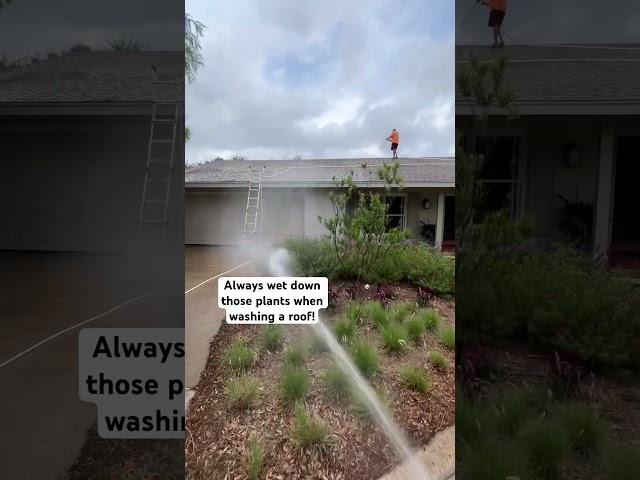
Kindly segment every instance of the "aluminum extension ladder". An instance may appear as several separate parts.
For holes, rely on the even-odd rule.
[[[256,243],[262,232],[262,184],[265,167],[263,166],[259,172],[256,172],[249,166],[249,185],[242,238],[243,243]]]
[[[159,242],[164,241],[166,235],[168,220],[168,210],[176,153],[176,144],[180,134],[183,90],[183,79],[179,78],[164,80],[159,79],[155,67],[152,67],[153,77],[154,100],[152,109],[151,126],[148,143],[146,167],[143,191],[138,218],[137,242]]]

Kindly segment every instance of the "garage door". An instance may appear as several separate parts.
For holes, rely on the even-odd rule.
[[[217,192],[204,194],[187,194],[185,210],[185,243],[190,244],[223,245],[235,244],[240,241],[244,220],[244,215],[246,204],[246,193],[240,192]]]

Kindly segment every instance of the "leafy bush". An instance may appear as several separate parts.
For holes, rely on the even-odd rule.
[[[239,410],[243,410],[253,406],[259,395],[259,383],[256,377],[248,374],[244,374],[240,376],[230,379],[225,390],[227,398],[232,408]]]
[[[403,381],[412,389],[421,393],[427,393],[431,387],[431,381],[426,371],[420,367],[416,366],[406,366],[401,369],[400,374]]]
[[[388,311],[377,301],[371,301],[366,304],[367,314],[369,318],[373,323],[374,326],[379,329],[389,324]]]
[[[263,445],[254,436],[247,441],[245,463],[246,473],[249,480],[257,480],[260,478],[263,468],[264,468],[265,452]]]
[[[441,326],[438,331],[438,341],[448,349],[451,350],[455,349],[455,328],[450,326]]]
[[[424,321],[418,317],[413,317],[406,321],[405,321],[404,325],[408,338],[416,343],[420,341],[422,337],[425,332],[426,328]]]
[[[441,322],[440,315],[436,310],[430,309],[421,310],[417,313],[417,317],[422,320],[427,330],[434,331],[438,330],[440,326]]]
[[[448,362],[445,356],[441,352],[437,351],[429,351],[429,359],[434,368],[440,371],[445,371],[448,367]]]
[[[407,347],[407,334],[403,326],[394,322],[390,322],[387,326],[383,327],[380,331],[383,346],[390,352],[397,353],[405,351]]]
[[[271,325],[264,328],[262,337],[263,343],[264,348],[268,351],[274,351],[278,350],[281,346],[283,342],[284,332],[283,327],[279,325]]]
[[[285,349],[283,361],[285,365],[297,367],[302,367],[305,363],[305,359],[307,352],[306,348],[302,345],[290,345]]]
[[[640,337],[640,290],[636,286],[615,280],[592,261],[566,249],[550,253],[526,253],[515,251],[473,260],[472,264],[462,262],[458,274],[458,299],[456,309],[457,322],[462,322],[465,340],[493,340],[497,338],[514,338],[530,340],[576,355],[592,366],[603,365],[617,366],[622,365],[634,366],[634,356]]]
[[[303,399],[308,394],[309,384],[308,372],[302,368],[289,365],[285,365],[281,371],[280,380],[280,390],[281,396],[286,402],[293,403]]]
[[[324,450],[334,443],[334,439],[330,436],[327,424],[314,416],[304,405],[297,405],[295,411],[294,426],[291,433],[293,439],[297,446],[304,449],[319,450]]]
[[[439,294],[453,294],[455,290],[455,259],[423,245],[403,245],[380,257],[369,273],[360,279],[369,282],[393,282],[408,281],[420,286],[430,289]],[[292,267],[295,273],[302,276],[326,276],[332,280],[341,279],[356,279],[358,275],[339,264],[332,250],[332,244],[326,239],[317,240],[309,239],[291,239],[284,244],[293,257]]]
[[[328,397],[335,400],[341,400],[347,397],[350,391],[350,382],[348,378],[338,366],[334,364],[329,367],[324,373],[322,381],[323,390]]]
[[[242,341],[236,341],[226,351],[224,358],[224,363],[230,367],[234,371],[240,372],[248,370],[255,360],[255,352]]]
[[[356,331],[356,324],[351,319],[347,318],[341,318],[334,322],[333,327],[333,331],[336,338],[342,343],[349,343],[355,335]]]
[[[380,370],[379,361],[379,356],[375,346],[363,339],[354,341],[351,351],[354,362],[364,377],[370,378],[376,374]]]

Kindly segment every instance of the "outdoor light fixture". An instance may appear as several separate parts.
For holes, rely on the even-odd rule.
[[[430,209],[430,200],[428,199],[424,199],[423,202],[423,209],[427,210]]]
[[[579,167],[581,164],[581,152],[579,148],[576,144],[569,144],[565,146],[564,153],[564,158],[565,164],[569,167]]]

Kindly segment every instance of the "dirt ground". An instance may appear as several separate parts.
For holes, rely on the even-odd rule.
[[[201,376],[188,416],[186,447],[187,479],[244,479],[244,455],[246,440],[255,434],[265,443],[266,457],[264,479],[344,479],[353,480],[376,479],[392,469],[398,462],[392,448],[378,428],[354,414],[348,403],[328,400],[320,388],[321,374],[331,361],[330,353],[310,353],[306,364],[310,374],[310,393],[306,401],[311,410],[328,424],[336,444],[325,453],[311,453],[297,449],[289,435],[292,423],[292,411],[278,397],[277,387],[283,352],[261,352],[251,371],[261,382],[261,398],[255,407],[242,413],[229,410],[224,393],[225,384],[232,373],[221,363],[225,350],[235,340],[243,336],[259,346],[262,325],[234,326],[224,323],[211,344],[207,365]],[[454,355],[439,345],[431,332],[426,335],[423,342],[401,355],[388,355],[380,349],[382,372],[373,378],[372,385],[385,397],[397,423],[407,432],[414,447],[423,446],[436,434],[454,423],[455,388]],[[427,396],[408,389],[402,384],[398,373],[401,365],[418,364],[430,370],[433,387]],[[437,372],[428,363],[427,350],[441,350],[450,362],[446,372]],[[309,335],[311,327],[292,326],[286,329],[286,343],[297,343]],[[432,305],[440,311],[445,323],[454,324],[453,302],[437,299]],[[395,302],[416,294],[413,286],[393,287]],[[366,325],[361,327],[361,333],[371,339],[378,335]],[[331,324],[331,316],[327,316],[326,322]],[[348,286],[342,285],[341,291],[346,291]]]

